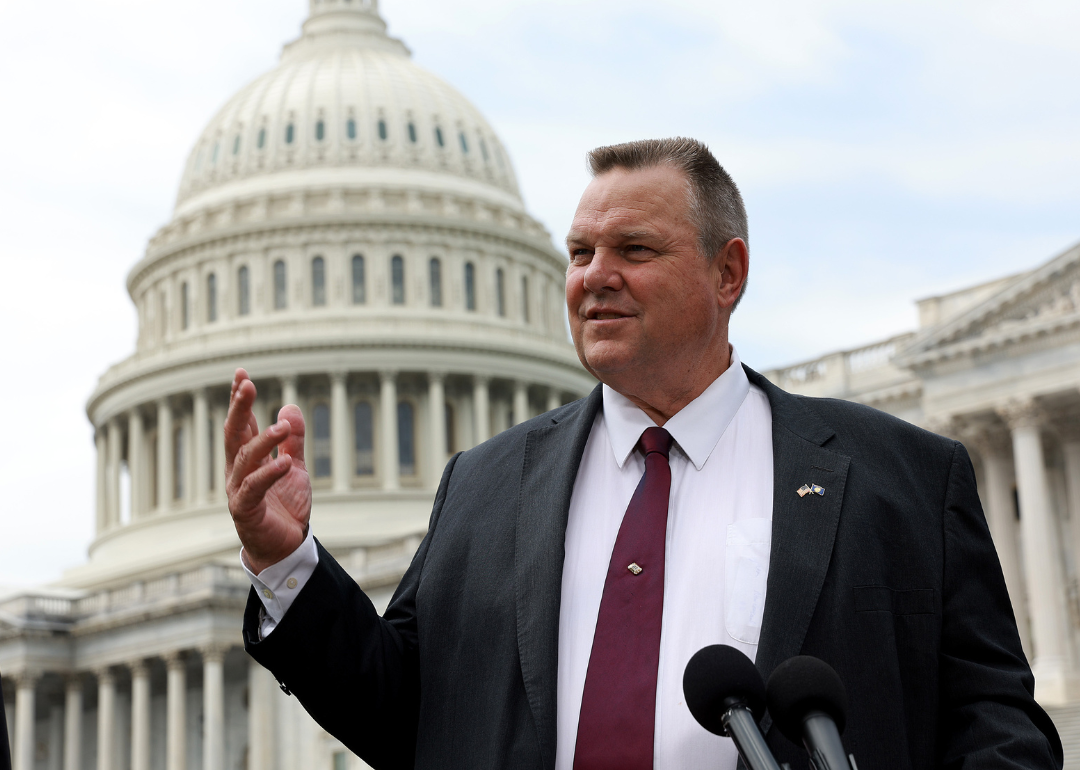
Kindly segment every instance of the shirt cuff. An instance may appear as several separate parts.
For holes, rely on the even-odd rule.
[[[241,549],[240,556],[241,563],[263,606],[263,610],[260,614],[260,636],[265,639],[280,622],[291,606],[296,597],[307,583],[318,564],[318,553],[313,534],[313,528],[309,525],[305,540],[295,551],[282,560],[266,568],[256,575],[249,567]]]

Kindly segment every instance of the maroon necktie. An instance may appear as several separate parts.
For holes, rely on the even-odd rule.
[[[666,531],[671,478],[668,455],[673,438],[661,427],[646,428],[639,443],[645,455],[645,471],[626,511],[613,550],[600,607],[583,692],[573,770],[653,770],[653,758],[656,692],[663,605]]]

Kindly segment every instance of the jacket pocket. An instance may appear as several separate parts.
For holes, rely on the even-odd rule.
[[[758,644],[764,609],[769,563],[771,539],[771,520],[763,518],[751,518],[728,525],[727,534],[725,568],[725,624],[728,635],[738,641],[750,644]]]
[[[890,612],[895,615],[935,614],[934,588],[897,590],[884,586],[854,586],[855,612]]]

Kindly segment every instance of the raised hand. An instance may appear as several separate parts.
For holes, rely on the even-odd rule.
[[[305,540],[311,509],[311,484],[304,460],[305,423],[300,409],[294,405],[282,406],[276,422],[260,434],[252,409],[258,391],[244,369],[237,369],[232,386],[229,409],[224,428],[224,439],[226,466],[226,489],[230,511],[250,569],[256,574],[290,555]],[[277,459],[270,456],[275,446],[279,449]]]

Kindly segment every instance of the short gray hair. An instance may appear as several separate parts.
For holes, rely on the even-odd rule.
[[[691,138],[675,138],[643,140],[601,147],[591,150],[587,156],[589,172],[595,177],[617,168],[630,171],[666,165],[684,173],[688,180],[688,186],[691,219],[697,227],[699,247],[704,257],[711,261],[732,238],[740,238],[748,244],[747,216],[743,199],[733,179],[719,163],[704,143]],[[745,292],[745,285],[736,304]]]

